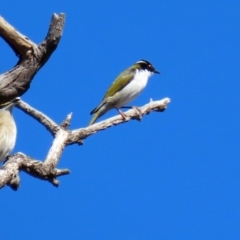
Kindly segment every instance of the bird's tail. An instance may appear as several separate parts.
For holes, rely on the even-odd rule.
[[[95,122],[98,118],[99,116],[99,112],[96,112],[93,116],[88,126],[89,126],[95,123]]]

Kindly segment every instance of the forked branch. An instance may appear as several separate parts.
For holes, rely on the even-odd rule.
[[[18,189],[20,182],[19,172],[23,171],[37,178],[51,182],[55,186],[59,186],[58,176],[71,173],[68,169],[56,169],[65,146],[75,144],[83,145],[83,140],[91,135],[112,126],[127,122],[133,119],[140,120],[139,112],[134,110],[125,111],[126,119],[124,119],[119,115],[97,123],[88,127],[72,130],[68,130],[72,116],[70,113],[60,125],[56,123],[43,113],[35,109],[23,101],[19,101],[17,107],[46,127],[46,128],[54,138],[52,144],[44,161],[35,160],[22,153],[17,153],[7,159],[0,169],[0,188],[8,185],[14,189]],[[47,61],[57,47],[62,35],[65,19],[65,14],[53,14],[47,35],[43,42],[38,45],[33,42],[27,37],[20,33],[0,16],[0,35],[8,44],[13,50],[19,58],[17,65],[12,69],[0,75],[0,104],[7,102],[25,93],[28,89],[33,78],[38,71]],[[141,107],[142,116],[146,115],[153,111],[163,112],[170,101],[169,97],[158,101],[153,101]]]
[[[124,123],[125,123],[131,120],[139,120],[139,112],[133,109],[126,112],[125,111],[126,119],[124,119],[119,115],[102,121],[88,127],[72,130],[68,130],[72,116],[72,114],[68,115],[62,124],[58,125],[47,116],[24,102],[20,101],[17,107],[21,109],[29,115],[45,126],[54,137],[54,140],[45,160],[43,162],[31,158],[21,153],[18,153],[8,158],[8,159],[0,170],[0,188],[6,185],[10,185],[13,189],[17,189],[20,183],[19,172],[21,170],[37,178],[51,182],[54,186],[58,186],[60,184],[56,177],[70,173],[69,169],[58,169],[56,168],[64,149],[68,145],[76,144],[83,145],[83,140],[91,135],[110,127]],[[142,112],[142,116],[146,115],[154,111],[159,112],[163,112],[167,107],[170,102],[170,98],[165,98],[158,101],[153,101],[139,108]]]
[[[65,19],[65,14],[53,14],[50,25],[47,35],[43,41],[38,45],[31,41],[30,39],[19,32],[4,19],[0,15],[0,35],[13,50],[19,58],[18,63],[11,70],[4,73],[0,75],[0,104],[10,101],[16,97],[23,95],[29,88],[32,80],[35,75],[39,70],[46,62],[57,47],[62,35]]]

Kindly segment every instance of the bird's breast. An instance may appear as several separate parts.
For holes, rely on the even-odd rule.
[[[0,118],[0,161],[4,160],[10,153],[13,149],[15,144],[17,132],[16,125],[12,117],[11,117],[9,112],[3,112],[5,113],[1,113]]]
[[[144,70],[136,70],[136,73],[134,79],[126,86],[120,91],[117,93],[116,98],[116,105],[117,107],[121,107],[130,102],[138,96],[146,86],[149,78],[152,74],[148,71]]]

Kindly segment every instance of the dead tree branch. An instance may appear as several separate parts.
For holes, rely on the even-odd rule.
[[[170,102],[170,98],[166,98],[159,101],[152,101],[140,108],[143,115],[139,116],[139,112],[133,109],[125,112],[126,120],[119,115],[97,123],[88,127],[72,130],[68,130],[72,117],[70,113],[60,125],[56,123],[43,113],[39,111],[22,101],[19,101],[17,107],[46,127],[46,128],[54,138],[52,144],[44,161],[36,160],[27,156],[22,153],[17,153],[7,159],[0,169],[0,188],[8,185],[13,189],[18,189],[20,184],[19,172],[23,171],[34,177],[50,182],[55,186],[59,185],[57,177],[71,173],[68,169],[56,169],[62,153],[66,146],[74,144],[83,144],[83,140],[93,134],[113,126],[127,122],[133,119],[139,120],[142,116],[146,115],[153,111],[161,112],[165,110]],[[28,38],[19,32],[0,16],[0,35],[12,49],[19,58],[15,67],[8,71],[0,75],[0,104],[10,101],[16,97],[23,95],[29,89],[32,79],[39,70],[47,61],[58,45],[62,35],[65,19],[65,14],[53,14],[47,35],[43,41],[38,45],[33,42]]]
[[[37,178],[51,182],[54,186],[58,186],[60,184],[56,177],[70,173],[69,169],[58,169],[56,168],[64,149],[67,145],[76,144],[82,144],[84,139],[85,139],[91,135],[107,128],[127,122],[131,120],[139,120],[139,112],[133,109],[126,112],[125,111],[126,121],[119,115],[102,121],[88,127],[72,130],[68,130],[72,116],[72,114],[68,115],[61,125],[58,125],[46,115],[28,105],[22,101],[19,101],[18,107],[31,116],[46,127],[49,131],[55,137],[46,158],[43,162],[41,161],[35,160],[21,153],[18,153],[8,158],[8,159],[0,170],[0,189],[6,185],[10,185],[13,189],[17,189],[19,187],[20,181],[19,173],[21,170]],[[154,111],[159,112],[163,112],[167,107],[170,102],[170,98],[165,98],[158,101],[153,101],[139,108],[142,112],[142,116],[146,115]]]
[[[8,71],[0,75],[0,104],[6,102],[10,101],[16,97],[23,95],[29,88],[32,80],[35,75],[39,70],[47,61],[58,45],[62,35],[65,19],[65,14],[53,14],[50,25],[47,35],[43,41],[38,45],[33,42],[27,37],[20,33],[0,16],[0,35],[5,41],[13,50],[19,58],[19,60],[15,67]]]
[[[51,136],[55,136],[56,133],[59,127],[54,121],[47,116],[41,112],[33,108],[25,102],[21,100],[22,101],[19,101],[17,105],[15,106],[19,108],[28,115],[32,117],[44,126],[45,126],[48,131],[53,135]]]
[[[71,131],[69,135],[67,144],[69,145],[77,143],[81,143],[84,139],[93,134],[97,132],[113,126],[128,122],[130,120],[140,120],[138,111],[132,109],[126,112],[125,113],[127,118],[125,120],[119,115],[116,116],[100,122],[85,128],[78,129]],[[157,101],[151,101],[147,104],[138,108],[142,111],[142,116],[146,115],[153,111],[162,112],[167,108],[167,104],[171,102],[169,98],[164,98],[164,99]]]

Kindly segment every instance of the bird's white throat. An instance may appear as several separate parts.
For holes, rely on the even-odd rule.
[[[135,74],[134,77],[130,83],[119,92],[118,91],[117,98],[118,100],[116,106],[119,107],[120,107],[130,102],[138,96],[146,86],[149,78],[153,73],[147,70],[137,69]]]
[[[142,69],[136,69],[136,71],[134,79],[138,79],[140,81],[146,81],[147,84],[147,82],[149,77],[153,75],[153,72],[148,71],[150,70],[144,69],[146,70]]]
[[[135,88],[135,91],[140,93],[146,86],[148,81],[149,77],[153,75],[153,73],[147,70],[139,69],[137,69],[135,75],[133,79],[129,84],[129,85],[131,84],[132,85],[131,88]]]

